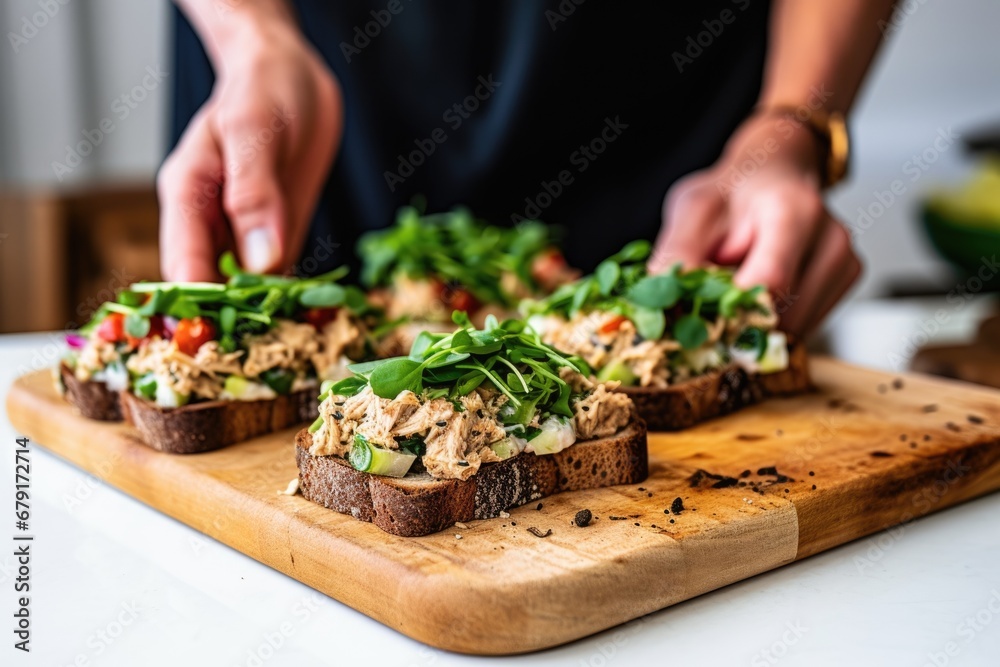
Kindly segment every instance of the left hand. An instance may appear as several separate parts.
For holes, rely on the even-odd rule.
[[[791,118],[761,114],[748,120],[729,142],[722,157],[711,167],[684,177],[671,187],[664,202],[663,222],[650,263],[651,271],[662,271],[678,261],[689,267],[704,264],[739,265],[734,280],[742,287],[764,284],[774,296],[783,331],[802,336],[813,330],[860,276],[862,266],[852,247],[850,233],[825,207],[820,186],[818,144],[810,129]]]

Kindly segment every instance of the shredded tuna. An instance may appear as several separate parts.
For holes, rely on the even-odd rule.
[[[90,380],[94,373],[102,370],[109,364],[120,361],[121,357],[115,345],[95,335],[92,335],[77,357],[75,372],[77,379],[84,381]]]
[[[629,424],[632,414],[632,404],[627,395],[613,390],[619,385],[616,381],[597,385],[593,392],[573,404],[575,428],[579,439],[590,439],[607,437],[612,435]]]

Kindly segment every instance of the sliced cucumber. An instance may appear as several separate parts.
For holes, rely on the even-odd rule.
[[[151,372],[142,376],[135,381],[134,390],[136,394],[148,400],[154,400],[156,396],[157,386],[157,381],[154,374]]]
[[[289,393],[295,380],[295,373],[287,369],[277,368],[273,368],[263,372],[260,376],[264,383],[276,393],[280,395],[285,395]]]
[[[601,382],[617,381],[626,386],[632,386],[637,383],[638,377],[625,362],[618,361],[614,361],[600,369],[597,373],[597,379]]]
[[[272,399],[277,397],[276,392],[265,384],[253,381],[241,376],[234,375],[230,375],[225,380],[223,392],[221,397],[226,399],[248,401],[267,399]]]
[[[107,365],[103,373],[104,381],[109,391],[124,391],[128,389],[130,377],[125,365],[118,360]]]
[[[510,435],[503,439],[491,444],[490,447],[501,461],[518,455],[526,449],[528,445],[527,441],[516,436]]]
[[[312,423],[308,429],[309,433],[315,433],[323,426],[324,420],[322,416],[320,416]]]
[[[167,291],[165,290],[176,288],[184,294],[212,294],[225,291],[227,286],[219,283],[203,282],[140,282],[131,284],[129,291],[137,293],[150,293],[159,290]]]
[[[725,363],[723,351],[716,346],[711,346],[683,352],[686,365],[696,373],[700,374],[708,370],[722,367]]]
[[[406,475],[413,463],[417,459],[416,455],[401,451],[385,449],[371,445],[363,435],[356,434],[348,458],[349,463],[357,470],[377,475],[395,477],[402,477]]]
[[[788,367],[789,361],[786,335],[781,332],[770,332],[767,337],[767,346],[762,357],[759,359],[759,373],[771,373],[783,370]]]
[[[555,454],[571,446],[576,440],[575,427],[569,418],[553,415],[542,422],[540,432],[528,442],[525,451],[532,452],[537,455]]]
[[[165,382],[157,382],[155,393],[155,401],[158,406],[165,408],[176,408],[187,404],[190,400],[190,396],[185,394],[181,394],[175,391]]]

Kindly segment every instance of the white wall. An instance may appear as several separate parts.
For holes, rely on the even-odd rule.
[[[91,180],[151,180],[163,151],[170,77],[157,82],[146,77],[146,88],[142,88],[147,66],[167,70],[167,0],[4,0],[0,8],[0,88],[4,92],[0,97],[0,177],[5,183],[40,185],[60,183],[52,162],[66,164],[71,170],[60,175],[69,183]],[[92,142],[96,147],[73,168],[72,158],[67,159],[67,146],[84,142],[83,152]],[[93,131],[102,124],[113,131],[103,137]]]
[[[66,162],[66,145],[86,139],[81,132],[97,127],[102,118],[112,119],[116,129],[66,179],[151,179],[162,156],[170,79],[159,86],[123,120],[111,109],[115,99],[141,83],[147,66],[167,68],[166,0],[5,0],[0,8],[0,28],[5,36],[0,53],[0,178],[8,182],[38,184],[57,183],[51,162]],[[931,146],[939,129],[952,127],[960,133],[1000,117],[1000,54],[996,32],[1000,24],[1000,3],[995,0],[901,0],[901,27],[891,33],[853,117],[856,156],[852,180],[831,194],[831,205],[850,225],[858,227],[858,209],[877,201],[873,192],[887,189],[894,179],[906,180],[906,193],[856,238],[869,269],[858,295],[874,296],[891,276],[924,276],[943,267],[926,248],[916,224],[915,207],[928,189],[963,178],[969,165],[958,144],[949,149],[914,183],[904,171],[907,160]],[[24,19],[40,12],[43,5],[58,6],[58,12],[14,53],[8,32],[21,30]]]

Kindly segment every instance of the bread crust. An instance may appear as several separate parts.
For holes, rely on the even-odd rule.
[[[457,522],[497,517],[503,511],[562,492],[641,482],[648,476],[646,425],[636,418],[628,427],[611,437],[580,442],[554,455],[523,454],[498,463],[484,464],[476,474],[466,480],[440,480],[424,474],[395,478],[374,475],[355,470],[341,457],[311,455],[308,450],[312,443],[312,435],[305,428],[296,435],[296,459],[299,470],[300,490],[305,498],[328,508],[374,524],[388,533],[409,537],[422,536],[443,530]]]
[[[73,370],[64,362],[59,365],[60,378],[65,390],[65,397],[68,402],[79,410],[84,417],[91,419],[105,421],[121,421],[123,417],[120,403],[119,392],[109,390],[104,382],[88,381],[82,381],[77,378]]]
[[[318,414],[317,389],[308,389],[273,398],[252,401],[220,400],[194,403],[176,408],[163,408],[130,392],[121,392],[122,411],[126,420],[135,427],[144,443],[156,450],[176,454],[189,454],[209,451],[315,419]]]
[[[786,370],[769,374],[749,374],[740,367],[733,365],[666,388],[638,387],[621,387],[617,389],[631,398],[640,417],[645,420],[650,431],[675,431],[690,427],[709,419],[728,414],[771,397],[789,395],[809,391],[812,387],[808,371],[808,359],[804,345],[797,343],[789,346],[789,364]]]

